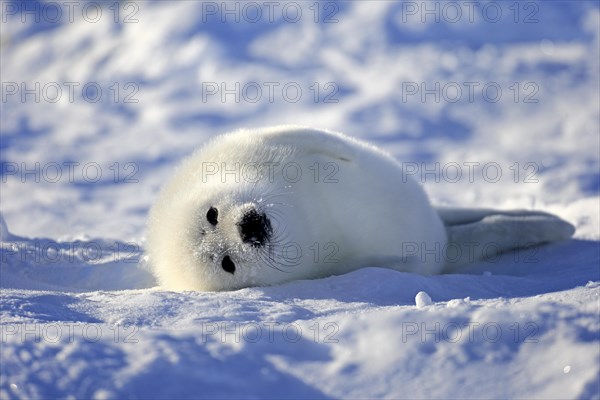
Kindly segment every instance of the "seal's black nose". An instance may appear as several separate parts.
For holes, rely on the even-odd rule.
[[[272,230],[271,224],[266,214],[257,212],[257,211],[253,209],[245,213],[241,221],[238,225],[242,242],[251,244],[254,247],[262,247],[270,237]]]

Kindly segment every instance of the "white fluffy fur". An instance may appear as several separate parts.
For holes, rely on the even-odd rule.
[[[404,174],[399,163],[382,151],[368,144],[334,132],[291,126],[281,126],[257,130],[243,130],[217,137],[183,162],[173,179],[165,186],[150,213],[148,243],[150,261],[161,286],[177,290],[228,290],[252,286],[271,285],[297,279],[309,279],[344,273],[366,266],[377,266],[424,274],[438,274],[444,266],[444,258],[430,254],[432,250],[445,248],[447,238],[446,227],[419,184]],[[254,207],[264,212],[272,222],[273,235],[266,248],[256,249],[241,241],[238,224],[245,210]],[[464,237],[464,223],[475,223],[477,233],[496,225],[488,223],[490,213],[458,214],[444,209],[443,218],[459,225],[459,231],[449,231],[451,237]],[[237,267],[233,275],[220,266],[224,255],[229,255]],[[219,210],[218,224],[213,226],[207,222],[206,213],[211,206]],[[247,175],[221,174],[223,169],[241,171]],[[219,167],[219,173],[208,174],[207,167]],[[294,183],[298,169],[303,175]],[[407,244],[413,250],[407,257]],[[253,174],[260,170],[261,178]],[[420,252],[414,254],[415,244]]]
[[[402,259],[403,242],[425,243],[430,248],[446,240],[443,224],[419,185],[407,176],[405,180],[399,163],[381,151],[369,145],[337,133],[297,127],[275,127],[261,130],[243,130],[216,138],[183,162],[172,181],[166,185],[151,212],[149,223],[148,251],[152,265],[161,285],[171,289],[222,290],[258,285],[270,285],[296,279],[317,278],[350,271],[365,266],[388,266],[403,270],[429,274],[441,271],[442,263],[422,262],[418,258]],[[271,219],[274,232],[272,242],[262,254],[241,241],[237,226],[243,210],[253,205],[261,208]],[[205,172],[216,163],[220,171],[247,168],[237,183],[235,175],[203,174],[203,162]],[[223,271],[220,262],[226,253],[236,264],[235,275]],[[219,209],[219,223],[213,228],[206,220],[206,213],[211,206]],[[254,165],[266,164],[263,179],[256,179]],[[303,174],[296,183],[298,169]],[[202,228],[208,233],[203,236],[199,233]]]

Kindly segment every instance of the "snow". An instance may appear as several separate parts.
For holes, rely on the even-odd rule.
[[[11,236],[6,223],[1,212],[0,213],[0,241],[8,240]]]
[[[422,291],[415,296],[415,305],[419,308],[423,308],[425,307],[433,304],[431,297],[430,297],[426,292]]]
[[[426,3],[441,15],[424,15],[425,2],[371,2],[275,3],[272,18],[264,4],[261,19],[251,22],[254,10],[238,2],[239,22],[231,14],[223,24],[222,2],[137,2],[103,3],[102,17],[94,21],[93,3],[74,2],[72,21],[65,2],[2,2],[0,61],[2,88],[0,127],[0,398],[562,398],[600,398],[600,12],[597,2],[474,2],[472,18],[464,3]],[[369,267],[342,276],[220,293],[170,292],[157,287],[144,255],[145,218],[160,186],[184,156],[216,134],[240,127],[255,127],[282,123],[310,125],[337,130],[368,140],[390,151],[420,180],[436,205],[540,209],[560,216],[577,226],[574,240],[506,254],[454,274],[422,276]],[[295,102],[282,89],[286,84],[301,88],[303,96]],[[51,22],[53,4],[64,7],[61,21]],[[453,23],[453,5],[462,4],[462,17]],[[102,98],[93,103],[94,87],[102,89]],[[292,23],[294,7],[301,7],[302,16]],[[220,88],[235,90],[239,82],[240,93],[225,95]],[[497,101],[490,101],[497,86],[503,93]],[[498,7],[503,13],[497,22],[490,21]],[[263,96],[251,101],[258,86]],[[457,87],[463,94],[454,102]]]

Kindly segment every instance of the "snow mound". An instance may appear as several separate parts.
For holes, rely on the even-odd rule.
[[[423,308],[427,306],[429,306],[433,304],[433,302],[431,298],[426,292],[422,291],[420,291],[415,297],[415,303],[418,309],[419,308]]]

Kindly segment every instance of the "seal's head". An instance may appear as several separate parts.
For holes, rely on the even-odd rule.
[[[269,200],[268,196],[255,197],[251,195],[257,189],[239,185],[234,189],[228,188],[205,190],[201,192],[192,191],[186,195],[175,198],[163,198],[153,207],[149,223],[148,245],[150,260],[161,285],[178,290],[198,289],[203,290],[229,290],[251,286],[275,284],[279,282],[272,270],[280,272],[284,278],[288,275],[283,269],[294,264],[293,260],[281,260],[279,246],[285,236],[285,226],[280,223],[284,218],[285,206]]]
[[[310,184],[310,179],[293,180],[295,168],[289,168],[289,178],[285,174],[285,165],[298,166],[298,147],[288,143],[272,143],[268,131],[251,133],[243,131],[216,137],[182,162],[172,179],[165,184],[150,212],[146,249],[151,267],[160,285],[168,289],[216,291],[277,284],[306,276],[300,265],[308,259],[306,250],[303,259],[301,249],[308,248],[307,241],[314,242],[314,237],[306,233],[315,220],[323,220],[315,211],[308,214],[301,201],[306,198],[307,190],[301,185]],[[314,164],[310,158],[309,167]]]
[[[215,274],[220,274],[219,268],[223,271],[234,276],[237,274],[249,279],[248,272],[252,265],[252,257],[261,253],[270,247],[273,234],[271,219],[258,203],[247,203],[237,206],[231,204],[225,204],[221,202],[220,206],[211,206],[207,208],[204,220],[199,222],[199,235],[195,241],[201,245],[194,251],[198,264],[205,268],[212,269]],[[245,268],[238,269],[237,263],[243,264]]]

